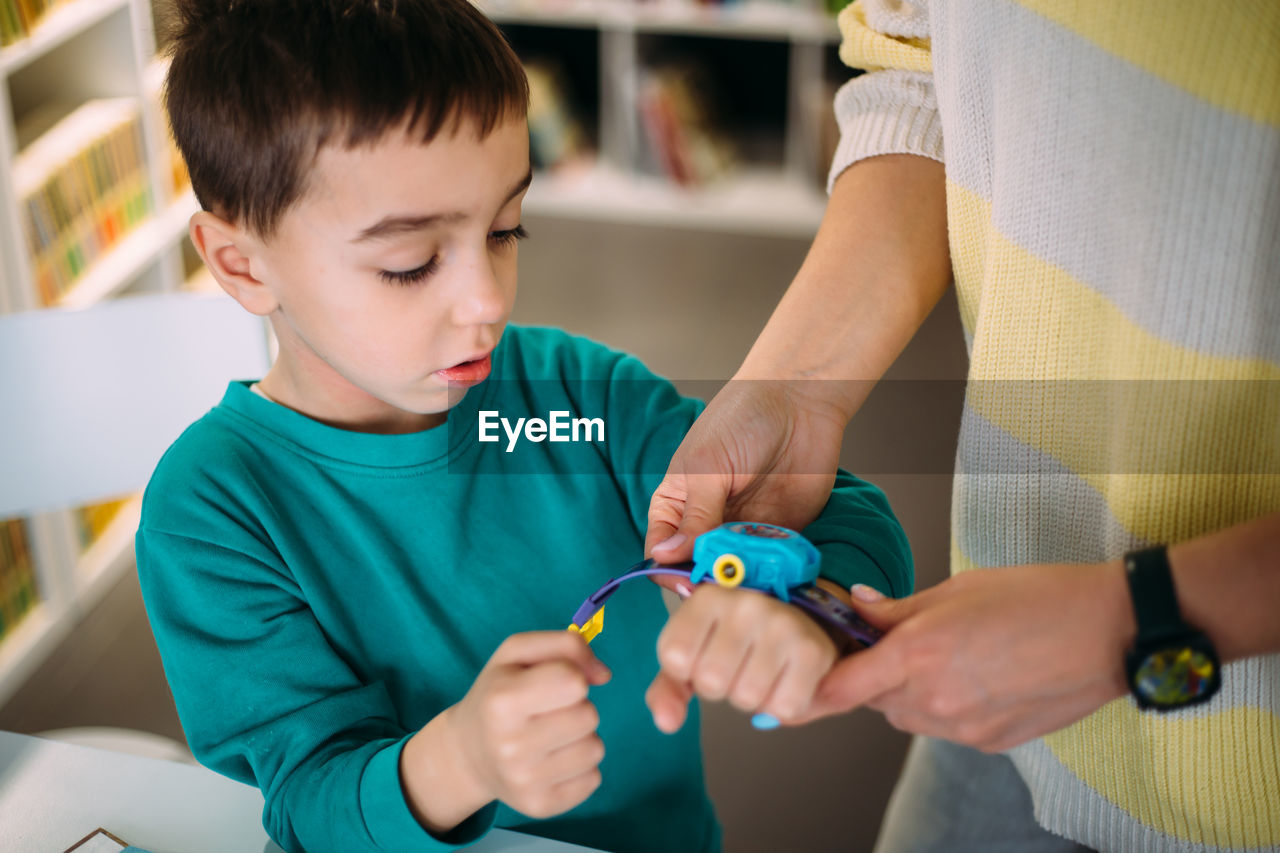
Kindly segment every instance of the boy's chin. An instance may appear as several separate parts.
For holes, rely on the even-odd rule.
[[[446,389],[447,399],[447,403],[443,409],[437,408],[435,412],[443,415],[460,403],[474,385],[470,387],[452,386]]]
[[[404,395],[402,399],[388,402],[407,413],[426,417],[436,415],[442,418],[465,398],[471,387],[451,386],[443,389],[437,388],[420,395]]]

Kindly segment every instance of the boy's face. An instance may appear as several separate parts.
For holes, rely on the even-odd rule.
[[[500,124],[482,140],[471,122],[463,120],[452,133],[448,124],[428,145],[398,129],[373,146],[349,150],[325,146],[316,157],[303,198],[286,213],[271,240],[258,243],[249,257],[249,270],[271,296],[269,315],[279,341],[279,357],[262,386],[268,395],[319,420],[356,430],[398,432],[429,428],[443,422],[446,410],[489,374],[489,355],[503,334],[516,294],[517,239],[520,235],[521,204],[530,176],[527,127],[523,117]]]

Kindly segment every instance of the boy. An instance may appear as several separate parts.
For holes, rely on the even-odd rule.
[[[191,219],[192,241],[223,288],[250,311],[269,318],[279,342],[278,360],[260,383],[232,383],[220,405],[184,433],[158,466],[145,498],[136,551],[145,600],[191,749],[204,764],[264,790],[266,830],[287,850],[441,850],[474,842],[493,825],[616,851],[718,850],[719,832],[703,783],[696,720],[667,737],[644,714],[644,687],[658,673],[653,648],[667,615],[656,588],[628,590],[610,602],[608,632],[597,644],[612,672],[564,624],[585,595],[638,558],[649,494],[698,408],[632,359],[553,330],[505,329],[514,298],[521,200],[530,180],[524,73],[498,31],[465,0],[188,0],[183,7],[166,96],[173,126],[204,210]],[[841,474],[828,511],[807,533],[824,548],[841,583],[863,580],[900,595],[910,587],[909,555],[900,529],[877,489]],[[753,705],[783,712],[814,686],[836,656],[831,641],[796,609],[769,601],[772,647],[796,672]],[[564,411],[602,422],[601,440],[564,445],[519,433],[484,442],[477,430],[492,414],[513,420]],[[717,658],[762,662],[730,641]]]

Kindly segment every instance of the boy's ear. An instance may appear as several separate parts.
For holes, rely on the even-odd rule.
[[[250,253],[256,242],[240,229],[208,211],[199,211],[193,215],[189,223],[189,231],[193,245],[220,286],[247,310],[257,315],[265,316],[271,314],[278,306],[274,295],[266,284],[253,276],[250,266]]]

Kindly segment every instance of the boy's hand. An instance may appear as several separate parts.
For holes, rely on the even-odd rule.
[[[611,672],[596,658],[580,635],[566,631],[513,634],[497,649],[465,697],[445,712],[470,776],[491,799],[496,799],[532,818],[545,818],[564,812],[584,801],[602,782],[598,765],[604,754],[604,746],[596,731],[600,716],[587,696],[589,686],[607,683]]]
[[[688,703],[693,693],[712,701],[725,700],[747,713],[766,712],[785,723],[804,716],[817,687],[836,659],[836,646],[821,627],[796,607],[757,591],[700,584],[669,620],[658,640],[659,673],[645,694],[657,728],[668,733],[676,731],[684,724]]]

